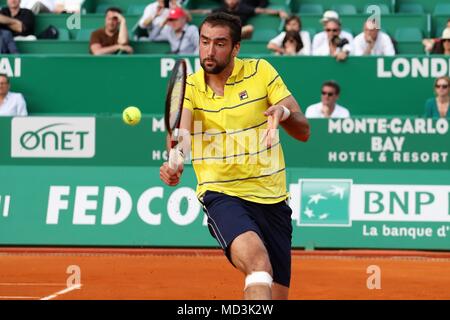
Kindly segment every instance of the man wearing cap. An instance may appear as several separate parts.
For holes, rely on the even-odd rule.
[[[155,26],[163,24],[167,18],[171,9],[181,5],[179,0],[171,0],[167,1],[161,0],[157,0],[147,5],[144,10],[143,14],[139,20],[138,25],[138,35],[140,35],[144,38],[148,38],[152,33],[155,28]]]
[[[178,54],[197,54],[198,52],[199,37],[198,28],[194,25],[187,24],[187,13],[180,7],[175,7],[171,9],[167,18],[162,25],[155,26],[155,30],[150,34],[149,40],[154,41],[168,41],[171,48],[171,53]]]
[[[345,31],[342,31],[338,13],[330,10],[324,13],[323,17],[320,21],[324,27],[324,31],[319,33],[314,36],[312,46],[312,55],[321,56],[325,56],[330,55],[336,57],[336,60],[340,61],[345,60],[352,50],[353,42],[353,36],[349,33]],[[338,43],[343,39],[345,43]]]

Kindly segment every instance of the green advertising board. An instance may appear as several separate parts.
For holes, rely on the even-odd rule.
[[[25,55],[0,58],[0,72],[8,74],[11,78],[11,90],[23,93],[30,114],[89,114],[96,115],[120,113],[127,106],[137,106],[146,114],[160,113],[163,107],[168,77],[177,57],[166,55],[132,56],[128,57],[114,56],[95,57],[89,56],[70,56]],[[442,56],[351,57],[341,64],[331,57],[279,57],[268,55],[260,55],[275,67],[304,110],[310,105],[320,101],[320,92],[322,83],[329,80],[336,80],[342,88],[338,103],[348,108],[353,116],[392,116],[396,115],[419,116],[424,115],[424,106],[427,99],[434,96],[433,83],[436,77],[450,75],[450,58]],[[198,57],[187,57],[189,73],[196,70],[201,66]],[[36,83],[45,83],[37,87]]]
[[[218,246],[209,233],[205,216],[195,194],[196,180],[192,167],[187,163],[181,184],[175,187],[167,187],[159,180],[159,168],[165,157],[165,134],[160,115],[147,115],[138,126],[126,126],[118,115],[91,117],[40,117],[0,118],[0,245],[65,245],[211,247]],[[447,155],[450,147],[447,121],[406,118],[353,118],[344,120],[311,120],[312,135],[308,143],[301,143],[283,134],[281,138],[287,164],[287,179],[293,216],[293,246],[311,248],[393,248],[450,250],[450,174]]]

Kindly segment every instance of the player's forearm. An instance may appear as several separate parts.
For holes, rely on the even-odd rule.
[[[286,131],[289,135],[298,140],[305,142],[309,139],[310,135],[310,127],[308,122],[304,114],[299,111],[295,112],[291,112],[291,113],[288,119],[281,123],[282,126]]]

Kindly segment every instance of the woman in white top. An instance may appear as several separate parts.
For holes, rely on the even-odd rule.
[[[301,40],[303,44],[303,48],[296,54],[301,55],[311,55],[311,39],[309,33],[306,31],[301,31],[301,21],[299,17],[295,15],[291,15],[286,19],[285,26],[285,31],[281,32],[278,36],[269,41],[267,48],[272,51],[278,54],[285,54],[285,51],[283,47],[283,41],[286,35],[286,31],[295,31],[299,33]]]

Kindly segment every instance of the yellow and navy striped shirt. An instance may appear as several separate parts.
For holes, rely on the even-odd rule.
[[[287,198],[285,167],[283,153],[278,137],[273,143],[272,148],[267,148],[262,138],[267,126],[267,117],[263,114],[267,108],[277,103],[291,94],[276,71],[265,59],[241,59],[235,58],[233,71],[225,86],[223,96],[217,96],[211,88],[206,85],[203,68],[187,78],[184,107],[193,113],[193,121],[191,129],[192,141],[192,163],[198,180],[197,195],[200,199],[207,190],[220,192],[254,202],[267,204],[279,202]]]

